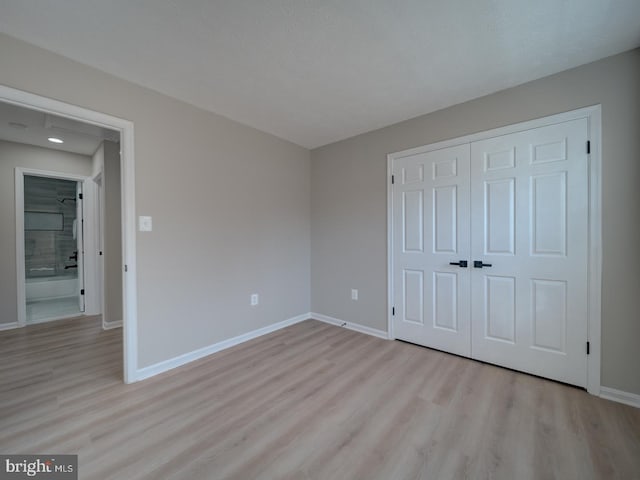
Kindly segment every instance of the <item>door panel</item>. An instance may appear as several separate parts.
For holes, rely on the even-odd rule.
[[[530,180],[531,202],[531,230],[530,235],[531,255],[557,255],[563,258],[566,254],[566,229],[567,225],[566,210],[566,186],[567,172],[563,171],[551,174],[532,176]]]
[[[404,269],[404,321],[422,325],[424,322],[424,271],[420,270],[414,270]]]
[[[449,185],[447,186],[433,188],[433,208],[432,219],[433,244],[435,253],[451,254],[456,253],[457,249],[457,185]]]
[[[515,235],[515,178],[504,178],[485,182],[484,209],[483,213],[484,219],[484,254],[509,255],[514,255]]]
[[[531,280],[533,338],[531,347],[544,349],[566,354],[567,304],[567,281]]]
[[[506,342],[513,344],[515,340],[516,323],[515,308],[515,277],[484,275],[484,282],[483,303],[485,307],[485,329],[484,334],[485,338]]]
[[[396,303],[395,307],[394,334],[396,338],[463,355],[470,355],[469,310],[469,269],[449,264],[469,257],[469,144],[401,158],[394,162],[394,177],[400,180],[395,184],[393,197],[394,283]]]
[[[586,385],[586,355],[587,323],[586,300],[587,296],[588,160],[586,152],[587,120],[583,119],[471,143],[471,210],[472,260],[479,260],[492,266],[472,269],[472,357],[478,359],[581,386]]]
[[[424,230],[423,221],[424,217],[423,212],[423,205],[424,203],[422,190],[412,190],[403,193],[402,202],[403,221],[404,229],[404,252],[416,252],[420,253],[424,251],[424,245],[423,234]]]
[[[456,273],[442,272],[433,272],[433,293],[432,297],[433,303],[433,327],[448,330],[454,332],[458,332],[457,317],[457,305],[459,298],[457,291],[458,278]]]

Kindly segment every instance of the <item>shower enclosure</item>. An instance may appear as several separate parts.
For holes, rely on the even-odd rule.
[[[27,322],[32,323],[78,315],[84,310],[81,292],[82,267],[78,253],[82,248],[82,220],[81,203],[79,199],[81,183],[72,180],[24,175],[24,231],[25,289]]]

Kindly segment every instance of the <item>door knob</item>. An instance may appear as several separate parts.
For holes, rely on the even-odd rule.
[[[465,260],[461,260],[458,262],[451,262],[448,264],[452,265],[456,265],[462,268],[467,268],[468,264],[469,263]]]
[[[474,268],[492,267],[492,264],[484,263],[481,261],[476,261],[478,260],[474,261]]]

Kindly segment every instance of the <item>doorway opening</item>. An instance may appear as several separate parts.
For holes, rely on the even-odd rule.
[[[80,316],[85,312],[84,289],[84,280],[85,272],[83,258],[84,247],[83,236],[83,214],[82,183],[76,180],[32,175],[23,175],[24,256],[25,272],[26,325],[59,319]]]
[[[107,285],[111,285],[111,292],[117,291],[119,300],[111,310],[110,320],[101,324],[104,329],[122,326],[124,382],[129,383],[137,381],[135,247],[135,224],[133,144],[133,124],[129,121],[0,85],[0,109],[19,111],[19,116],[0,126],[0,142],[4,142],[5,152],[27,147],[38,154],[23,164],[12,165],[16,176],[2,175],[15,184],[15,255],[13,281],[6,279],[15,286],[15,290],[8,289],[0,321],[0,329],[9,329],[61,318],[96,315],[105,311]],[[73,152],[72,144],[82,149],[96,139],[101,148],[75,153],[88,157],[89,165],[77,171],[49,163],[46,152]],[[106,166],[105,152],[108,148],[117,159],[116,177],[111,179],[104,168],[95,169],[96,165]],[[108,248],[104,237],[110,230],[109,218],[102,218],[108,209],[116,223],[110,239],[116,245]],[[36,129],[31,129],[27,120],[30,115],[41,115],[44,119]],[[26,138],[39,128],[44,140],[30,141]],[[118,193],[108,202],[104,194],[110,184]],[[117,279],[105,279],[108,261]],[[48,144],[52,141],[49,137],[65,140],[65,146]],[[44,192],[53,193],[53,202],[45,202]],[[110,249],[113,255],[107,260],[102,258]]]

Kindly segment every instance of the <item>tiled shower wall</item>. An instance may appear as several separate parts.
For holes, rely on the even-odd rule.
[[[58,213],[63,215],[63,230],[25,230],[25,268],[26,278],[49,276],[77,276],[77,268],[66,268],[78,263],[74,260],[69,258],[77,250],[77,243],[73,231],[73,225],[76,218],[76,182],[67,180],[32,176],[25,176],[24,193],[24,210],[37,212]]]

